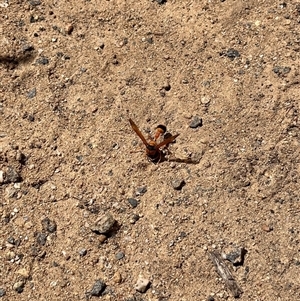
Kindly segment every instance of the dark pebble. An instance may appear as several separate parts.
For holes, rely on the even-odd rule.
[[[6,292],[3,288],[0,288],[0,297],[1,297],[5,296]]]
[[[58,263],[54,261],[53,260],[52,266],[55,267],[59,267],[60,266],[59,263]]]
[[[65,29],[67,34],[69,34],[69,35],[73,32],[74,28],[72,24],[67,24],[67,25]]]
[[[147,191],[147,187],[145,186],[141,186],[143,187],[138,187],[136,193],[138,195],[142,195],[146,193]]]
[[[105,45],[103,41],[100,41],[99,46],[100,49],[104,49]]]
[[[21,181],[21,177],[20,175],[14,168],[10,167],[9,167],[6,173],[5,182],[8,183],[14,183],[19,182]]]
[[[215,298],[213,296],[209,296],[207,299],[207,301],[215,301]]]
[[[34,23],[39,21],[38,16],[35,16],[31,15],[30,18],[30,23]]]
[[[168,83],[164,85],[163,88],[164,89],[167,91],[170,91],[171,89],[171,85]]]
[[[133,207],[131,208],[136,208],[138,204],[138,201],[137,200],[133,198],[129,198],[128,200],[129,204]]]
[[[53,233],[56,231],[57,227],[56,223],[55,222],[50,220],[50,219],[46,217],[46,218],[43,219],[41,223],[42,223],[43,230],[48,232]]]
[[[185,181],[181,179],[176,179],[172,181],[172,187],[176,190],[181,190],[184,185],[185,185]]]
[[[27,45],[23,46],[23,52],[29,52],[34,50],[34,47],[32,45],[26,44]]]
[[[230,252],[227,253],[223,255],[224,259],[225,259],[233,263],[234,266],[238,266],[243,264],[245,255],[247,251],[243,248],[236,248]]]
[[[34,88],[27,93],[27,97],[30,99],[35,97],[36,95],[36,88]]]
[[[276,66],[273,68],[273,72],[277,74],[278,76],[282,76],[289,73],[291,70],[291,68],[289,67]]]
[[[119,260],[125,257],[125,254],[122,252],[118,252],[115,256],[116,259]]]
[[[166,93],[164,89],[161,89],[159,92],[161,97],[165,97]]]
[[[166,0],[156,0],[158,4],[161,4],[159,5],[166,3]]]
[[[79,162],[83,162],[83,156],[81,155],[77,155],[76,158]]]
[[[153,39],[151,36],[150,38],[146,38],[146,40],[149,44],[153,44]]]
[[[37,6],[41,4],[41,1],[39,0],[29,0],[29,4],[32,6]]]
[[[7,240],[7,242],[13,245],[15,245],[15,239],[13,237],[9,237]]]
[[[45,233],[37,233],[36,238],[37,243],[40,245],[45,245],[47,240],[47,234]]]
[[[49,64],[49,59],[45,57],[40,57],[42,58],[38,58],[36,61],[37,64],[45,65]]]
[[[34,115],[28,115],[28,119],[30,122],[34,122],[35,119]]]
[[[84,248],[79,250],[79,255],[82,257],[86,255],[87,253],[87,249]]]
[[[189,125],[190,128],[194,128],[201,127],[202,125],[202,118],[200,118],[200,117],[196,115],[196,117],[195,115]]]
[[[110,295],[110,296],[115,295],[115,293],[113,289],[113,288],[107,286],[103,292],[102,291],[101,296]],[[107,300],[112,300],[111,298],[107,298]]]
[[[139,215],[135,214],[134,214],[130,220],[131,225],[132,224],[135,224],[139,219],[140,218]]]
[[[181,239],[187,237],[187,233],[183,231],[179,233],[181,234],[179,236]]]
[[[231,48],[227,50],[226,56],[232,60],[233,60],[238,57],[240,57],[240,55],[238,51],[234,49]]]
[[[91,291],[90,292],[91,296],[95,296],[99,297],[105,289],[106,288],[106,284],[101,280],[96,280],[96,281]]]

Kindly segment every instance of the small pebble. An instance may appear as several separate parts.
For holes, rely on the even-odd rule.
[[[226,56],[232,60],[233,60],[238,57],[240,57],[240,55],[238,51],[234,49],[230,48],[230,50],[229,48],[226,54]]]
[[[118,284],[122,282],[122,276],[120,272],[118,270],[114,275],[112,279],[115,283],[119,283]]]
[[[36,239],[37,243],[40,245],[45,245],[47,240],[47,235],[48,234],[44,233],[39,232],[38,234],[37,232]]]
[[[65,251],[62,251],[62,253],[65,259],[68,260],[71,258],[69,254]]]
[[[267,232],[271,232],[273,230],[272,226],[265,224],[264,223],[261,227],[263,231]]]
[[[49,64],[49,59],[45,57],[40,57],[42,58],[38,58],[36,61],[36,64],[45,65]]]
[[[34,47],[32,45],[28,44],[27,44],[23,46],[23,51],[25,52],[29,52],[34,50]]]
[[[87,253],[87,249],[83,248],[78,251],[80,252],[78,252],[81,257],[84,257]]]
[[[30,0],[28,1],[31,6],[37,6],[41,4],[41,1],[39,0]]]
[[[102,294],[106,287],[106,284],[101,280],[96,280],[96,281],[93,287],[90,292],[89,292],[91,296],[95,296],[99,297]]]
[[[138,204],[138,201],[137,200],[133,198],[129,198],[128,200],[129,204],[133,207],[131,208],[136,208]]]
[[[142,293],[145,293],[149,287],[150,285],[150,281],[148,279],[141,276],[140,275],[134,287],[135,289],[136,290]]]
[[[39,21],[39,16],[37,15],[33,15],[31,16],[30,17],[30,23],[34,23]]]
[[[5,175],[5,182],[8,183],[14,183],[19,182],[21,181],[21,177],[20,175],[14,168],[10,167],[9,167]]]
[[[0,184],[4,183],[4,178],[5,176],[4,171],[0,170]]]
[[[5,296],[6,292],[3,288],[0,288],[0,297],[1,297]]]
[[[233,263],[233,265],[237,266],[238,265],[242,265],[244,260],[244,257],[246,253],[246,250],[243,248],[235,248],[225,253],[223,253],[221,254],[222,258],[227,260]]]
[[[166,91],[170,91],[171,89],[171,85],[169,83],[165,83],[162,88]]]
[[[106,214],[99,218],[96,222],[91,228],[92,231],[98,234],[106,234],[111,231],[116,221],[110,213],[106,213]]]
[[[141,186],[143,187],[138,187],[136,193],[136,195],[142,195],[146,193],[147,191],[147,187],[145,186]]]
[[[103,43],[105,42],[101,41],[99,43],[99,47],[100,49],[104,49],[105,44]]]
[[[165,97],[166,93],[164,89],[163,89],[159,90],[159,92],[161,97]]]
[[[15,272],[18,274],[22,276],[22,277],[27,279],[28,277],[29,279],[30,274],[29,270],[25,269],[26,268],[22,268],[17,271]]]
[[[196,117],[195,115],[189,125],[190,128],[194,128],[201,127],[202,125],[202,118],[200,118],[197,114]]]
[[[7,242],[13,245],[15,244],[15,239],[13,237],[9,237],[7,240]]]
[[[185,181],[181,179],[174,179],[172,182],[172,187],[176,190],[181,190],[184,185],[185,185]]]
[[[73,31],[74,28],[72,24],[70,23],[66,25],[65,29],[66,33],[70,35]]]
[[[139,219],[140,218],[139,215],[135,214],[134,214],[130,220],[131,225],[132,224],[135,224]]]
[[[35,97],[36,95],[36,88],[34,88],[27,93],[27,97],[30,99]]]
[[[291,70],[291,68],[289,67],[276,66],[273,68],[273,72],[277,74],[278,76],[282,76],[289,73]]]
[[[125,256],[124,252],[118,252],[115,256],[116,259],[119,260],[125,257]]]
[[[107,236],[103,234],[99,234],[101,235],[98,235],[98,239],[100,244],[104,243],[104,242],[107,238]]]
[[[43,230],[48,232],[52,233],[56,232],[57,226],[55,222],[56,221],[52,221],[47,217],[43,219],[41,223],[42,223]]]
[[[14,259],[16,256],[16,254],[12,251],[8,251],[10,252],[7,252],[5,256],[6,256],[6,259],[10,261]]]
[[[25,164],[26,158],[26,157],[22,152],[18,150],[16,153],[16,155],[15,159],[22,164]]]
[[[21,293],[22,293],[24,289],[25,283],[24,281],[19,281],[15,283],[14,282],[13,288],[16,292]]]
[[[202,96],[204,97],[201,97],[201,103],[204,104],[209,104],[210,102],[210,98],[206,96]]]

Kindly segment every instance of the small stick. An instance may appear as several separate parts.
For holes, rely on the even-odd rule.
[[[222,259],[221,255],[217,252],[210,252],[210,255],[211,259],[216,267],[218,274],[221,276],[225,283],[226,288],[230,291],[235,298],[239,298],[242,293],[243,293],[239,286],[238,285],[229,269],[226,265],[225,261]]]

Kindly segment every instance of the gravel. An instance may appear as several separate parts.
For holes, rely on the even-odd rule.
[[[189,125],[190,128],[194,128],[201,127],[202,125],[202,118],[201,118],[197,115],[193,117]]]
[[[140,275],[134,287],[138,292],[145,293],[149,287],[150,285],[150,281],[148,279],[141,276]]]
[[[95,296],[99,297],[103,292],[105,290],[106,286],[105,282],[99,279],[98,281],[97,279],[91,290],[89,293],[91,296]]]
[[[42,224],[43,230],[48,232],[52,233],[56,232],[57,228],[57,226],[55,222],[56,221],[52,221],[47,217],[42,220]]]
[[[184,185],[185,185],[185,181],[182,179],[174,179],[172,182],[172,187],[176,190],[181,190]]]
[[[0,297],[1,297],[5,296],[6,292],[3,288],[0,288]]]
[[[133,207],[131,208],[136,208],[138,204],[138,201],[137,200],[133,198],[129,198],[128,200],[129,204]]]
[[[238,51],[232,48],[231,48],[227,50],[226,56],[232,60],[233,60],[238,57],[240,57],[240,55]]]
[[[115,256],[116,259],[119,260],[125,257],[125,256],[124,252],[118,252]]]
[[[109,233],[112,229],[116,221],[110,213],[106,213],[96,221],[96,222],[91,228],[92,231],[98,234],[105,234]]]

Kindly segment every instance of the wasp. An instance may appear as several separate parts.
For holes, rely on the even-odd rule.
[[[158,163],[163,159],[164,155],[161,149],[165,146],[167,148],[169,143],[173,142],[178,136],[180,134],[172,135],[166,132],[167,130],[165,125],[158,125],[155,131],[154,137],[150,139],[152,140],[147,141],[137,126],[133,121],[132,119],[129,119],[130,124],[132,128],[142,141],[146,148],[146,154],[150,162]],[[163,140],[160,142],[157,141],[163,136]]]

